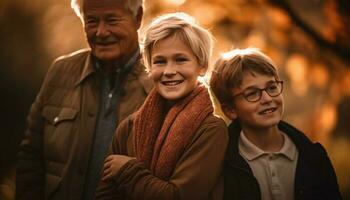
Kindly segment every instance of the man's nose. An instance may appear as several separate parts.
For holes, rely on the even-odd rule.
[[[99,23],[97,29],[96,36],[99,37],[103,37],[108,36],[109,32],[108,27],[103,21]]]

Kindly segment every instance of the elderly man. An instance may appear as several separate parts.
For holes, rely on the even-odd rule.
[[[140,61],[140,55],[137,30],[140,26],[143,13],[142,0],[72,0],[72,7],[81,19],[83,24],[90,49],[78,51],[69,55],[58,58],[49,69],[40,91],[31,108],[28,118],[28,128],[19,150],[16,183],[16,198],[37,200],[44,199],[82,199],[87,200],[93,198],[97,184],[100,178],[100,173],[107,150],[116,127],[121,120],[138,109],[143,102],[152,86]]]

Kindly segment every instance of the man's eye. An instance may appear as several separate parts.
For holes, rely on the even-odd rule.
[[[86,20],[85,21],[85,25],[88,26],[93,26],[97,24],[98,23],[97,20],[93,19],[88,19]]]
[[[107,19],[108,24],[113,24],[111,25],[118,24],[120,20],[116,18],[109,18],[111,19]]]

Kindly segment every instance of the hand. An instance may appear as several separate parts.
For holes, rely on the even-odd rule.
[[[102,180],[104,181],[114,177],[118,172],[123,165],[129,161],[130,160],[135,158],[131,157],[130,157],[122,155],[109,155],[105,160],[103,170],[103,175]]]

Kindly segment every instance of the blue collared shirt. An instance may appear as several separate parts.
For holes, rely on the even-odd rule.
[[[116,110],[118,101],[125,91],[120,83],[120,79],[126,76],[131,70],[139,58],[140,52],[138,48],[135,53],[123,67],[118,67],[115,72],[115,77],[114,85],[111,86],[110,82],[110,78],[107,76],[102,76],[101,83],[101,93],[99,111],[96,126],[92,149],[91,150],[90,159],[84,189],[84,200],[94,199],[94,195],[98,184],[101,177],[101,172],[106,154],[116,128],[117,117]],[[96,70],[101,70],[101,65],[98,62],[94,63]]]

